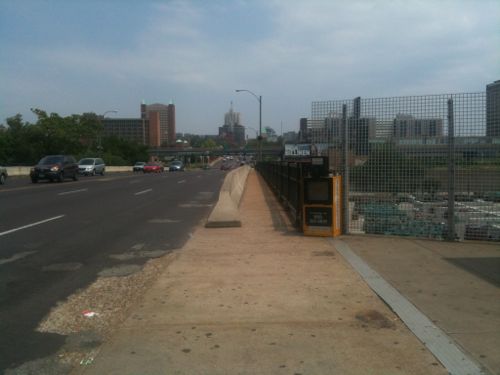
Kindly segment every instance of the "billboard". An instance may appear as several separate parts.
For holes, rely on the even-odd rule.
[[[309,156],[311,155],[310,144],[285,144],[285,156],[290,156],[288,157],[297,156]]]

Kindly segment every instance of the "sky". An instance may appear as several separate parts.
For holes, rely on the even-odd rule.
[[[177,133],[217,134],[232,103],[235,112],[240,112],[242,124],[250,128],[246,133],[251,137],[259,126],[259,102],[248,92],[235,93],[235,89],[246,89],[262,97],[262,127],[271,126],[277,133],[298,130],[300,117],[310,117],[312,101],[350,99],[356,97],[371,98],[484,91],[487,84],[500,79],[500,0],[209,0],[161,1],[107,0],[0,0],[0,123],[5,123],[6,118],[20,113],[25,121],[36,121],[29,108],[37,108],[64,116],[89,112],[100,114],[113,110],[108,117],[139,118],[140,103],[175,103]]]

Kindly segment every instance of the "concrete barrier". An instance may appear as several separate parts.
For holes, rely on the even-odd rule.
[[[251,168],[246,165],[232,171],[227,174],[219,194],[219,200],[209,216],[204,227],[211,228],[234,227],[241,227],[241,223],[239,211],[239,206],[244,190],[248,174]]]
[[[29,176],[31,167],[27,166],[18,166],[16,167],[6,167],[8,175],[11,176]],[[131,166],[106,166],[106,172],[131,172],[133,167]]]

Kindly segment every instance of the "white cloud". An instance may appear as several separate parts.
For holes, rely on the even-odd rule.
[[[176,1],[154,5],[150,19],[140,20],[145,26],[126,46],[119,49],[75,44],[63,47],[44,45],[34,54],[41,70],[59,69],[61,81],[69,76],[84,77],[100,87],[99,99],[108,96],[119,97],[124,89],[176,98],[185,109],[177,111],[178,124],[193,132],[197,126],[203,132],[215,132],[227,107],[220,105],[236,98],[246,120],[255,124],[257,113],[252,99],[234,95],[234,88],[249,88],[265,96],[264,117],[273,127],[283,119],[291,129],[297,127],[299,117],[310,114],[303,111],[315,99],[344,99],[356,96],[371,97],[426,94],[483,89],[485,84],[498,78],[500,59],[499,44],[500,2],[484,0],[479,7],[474,1],[401,1],[276,1],[221,3]],[[255,29],[249,30],[227,21],[227,17],[244,17],[241,13],[249,7],[259,7],[266,18],[255,20]],[[225,22],[232,27],[223,35]],[[200,109],[186,114],[187,108]],[[272,25],[259,24],[270,20]]]

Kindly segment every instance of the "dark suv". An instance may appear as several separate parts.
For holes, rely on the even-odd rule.
[[[71,178],[76,181],[78,178],[78,165],[73,156],[63,155],[50,155],[42,158],[35,167],[31,168],[30,175],[31,180],[34,184],[43,179],[52,181],[56,180],[61,182],[66,178]]]

